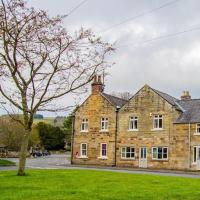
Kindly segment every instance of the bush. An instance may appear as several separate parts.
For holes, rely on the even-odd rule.
[[[55,127],[49,124],[43,123],[45,122],[42,122],[38,123],[37,126],[36,126],[38,130],[41,143],[41,144],[45,149],[50,150],[57,150],[64,149],[65,143],[65,135],[63,130],[58,127]]]

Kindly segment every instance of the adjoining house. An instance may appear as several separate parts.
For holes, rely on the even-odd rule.
[[[141,168],[168,169],[191,170],[200,170],[200,99],[192,99],[188,91],[184,91],[180,99],[175,98],[167,94],[154,89],[147,85],[143,86],[129,101],[104,93],[104,86],[100,77],[95,76],[92,85],[92,93],[77,110],[75,114],[74,125],[72,157],[72,164],[101,165]]]

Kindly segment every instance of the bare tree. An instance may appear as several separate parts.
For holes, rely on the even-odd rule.
[[[129,92],[112,92],[112,95],[117,97],[128,101],[132,96]]]
[[[96,73],[101,73],[108,65],[105,58],[114,50],[111,44],[104,42],[98,38],[89,30],[81,29],[72,34],[65,29],[62,24],[65,16],[50,17],[45,11],[38,11],[33,8],[29,8],[24,0],[1,0],[0,7],[0,94],[1,101],[8,103],[3,107],[9,112],[18,110],[23,116],[22,120],[17,121],[23,125],[25,132],[21,146],[18,174],[22,176],[25,174],[25,167],[28,144],[33,123],[33,116],[38,111],[57,111],[62,108],[56,103],[59,98],[83,88],[86,84],[90,82]]]

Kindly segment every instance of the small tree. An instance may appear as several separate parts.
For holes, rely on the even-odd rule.
[[[70,34],[62,25],[64,16],[51,17],[44,11],[37,11],[33,8],[28,8],[25,0],[1,0],[0,7],[0,95],[1,101],[7,102],[6,105],[1,105],[9,112],[20,112],[23,116],[22,120],[17,120],[24,128],[25,132],[21,144],[20,159],[19,164],[18,175],[25,175],[26,154],[34,117],[37,111],[57,111],[65,109],[57,104],[58,99],[68,94],[79,91],[88,83],[92,80],[94,74],[103,72],[108,65],[106,62],[106,56],[113,51],[112,45],[108,43],[103,42],[100,38],[96,38],[94,34],[89,30],[81,29],[73,34]]]
[[[64,123],[64,129],[66,142],[67,146],[71,146],[71,142],[72,130],[73,132],[72,127],[73,117],[71,113],[70,115],[65,118]]]

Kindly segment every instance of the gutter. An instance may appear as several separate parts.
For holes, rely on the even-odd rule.
[[[114,149],[115,147],[114,153],[115,151],[114,160],[114,165],[112,166],[117,166],[117,141],[118,127],[118,119],[119,117],[118,116],[120,108],[118,105],[116,108],[116,117],[115,132],[115,142]]]
[[[71,143],[71,164],[73,164],[73,154],[74,140],[75,126],[75,115],[73,115],[72,120],[72,130]]]

